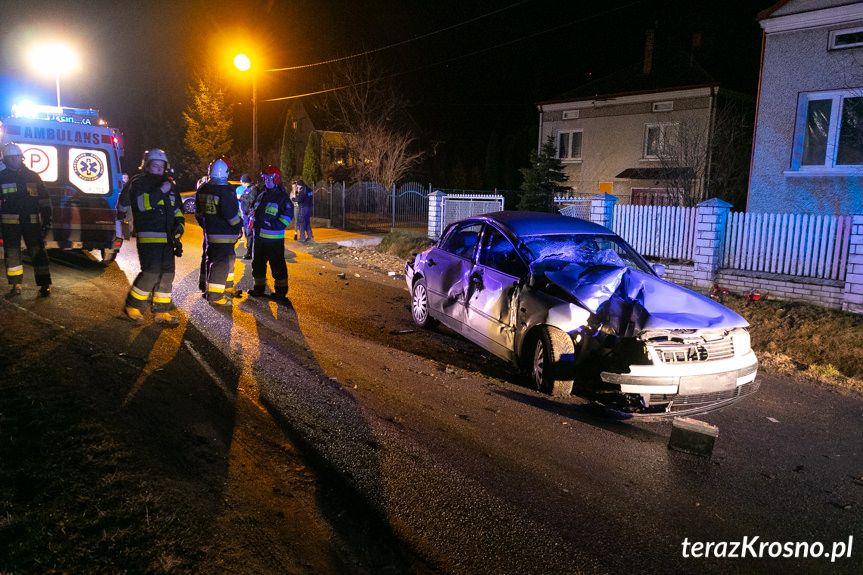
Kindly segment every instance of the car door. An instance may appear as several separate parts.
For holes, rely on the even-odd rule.
[[[499,357],[510,360],[514,357],[515,313],[518,303],[513,301],[519,280],[527,276],[528,268],[511,241],[500,231],[493,226],[486,225],[477,262],[470,274],[468,284],[466,316],[467,337]]]
[[[433,248],[427,259],[424,275],[427,284],[430,310],[435,317],[456,331],[463,333],[466,313],[465,307],[470,273],[474,264],[474,258],[482,227],[482,223],[465,223],[450,230],[442,239],[438,247]]]

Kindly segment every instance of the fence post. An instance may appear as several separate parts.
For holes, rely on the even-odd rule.
[[[393,184],[392,191],[392,222],[391,229],[396,229],[396,186],[397,185]]]
[[[843,292],[842,310],[858,314],[863,313],[863,214],[851,215],[851,231],[849,239],[849,250],[846,268],[845,284]]]
[[[606,193],[602,193],[592,197],[590,201],[590,210],[589,217],[590,221],[611,229],[613,221],[613,213],[615,204],[619,198]]]
[[[697,288],[709,289],[715,282],[715,277],[720,265],[723,247],[723,240],[729,212],[732,205],[720,199],[713,198],[697,205],[696,212],[695,248],[693,257],[694,263],[693,286]]]
[[[445,193],[439,190],[435,190],[429,194],[428,225],[428,237],[434,240],[438,239],[442,233],[443,211],[443,201],[446,196]]]

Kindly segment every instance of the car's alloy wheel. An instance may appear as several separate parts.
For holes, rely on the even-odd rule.
[[[415,323],[421,327],[430,326],[428,294],[425,280],[421,278],[415,282],[412,290],[411,305],[412,316]]]
[[[564,396],[572,393],[573,379],[555,379],[559,374],[568,372],[565,365],[566,362],[572,362],[574,358],[574,347],[571,337],[566,333],[558,329],[550,327],[544,327],[537,339],[533,358],[531,375],[535,386],[542,392],[555,396]],[[564,377],[570,377],[569,373]]]

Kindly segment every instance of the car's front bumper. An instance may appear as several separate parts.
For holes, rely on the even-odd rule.
[[[656,417],[679,416],[707,412],[729,405],[756,391],[759,387],[756,379],[758,364],[755,354],[750,351],[742,356],[720,361],[688,364],[633,366],[629,374],[602,372],[600,376],[603,382],[619,390],[622,395],[632,398],[641,408],[628,415],[637,417]]]
[[[741,356],[719,361],[684,364],[638,365],[631,366],[629,373],[601,372],[600,376],[603,382],[619,387],[621,393],[646,394],[681,394],[688,395],[702,393],[710,393],[723,391],[752,382],[756,376],[758,364],[755,354],[751,351]]]

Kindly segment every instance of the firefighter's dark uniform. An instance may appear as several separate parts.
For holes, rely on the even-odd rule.
[[[256,199],[253,206],[254,220],[254,249],[252,263],[252,273],[254,280],[254,287],[250,294],[255,295],[262,295],[265,289],[267,265],[269,263],[274,281],[274,296],[284,297],[288,290],[288,275],[285,257],[285,248],[284,244],[285,230],[291,222],[291,215],[293,211],[293,204],[280,183],[269,190],[265,186]]]
[[[132,177],[123,190],[118,205],[118,219],[123,218],[130,205],[137,237],[137,248],[141,270],[135,279],[127,297],[126,306],[144,311],[151,296],[153,313],[166,313],[172,309],[171,292],[175,269],[174,241],[178,242],[183,233],[185,222],[177,194],[173,185],[168,193],[163,193],[160,186],[170,179],[166,176],[143,172]]]
[[[9,284],[14,286],[23,282],[23,268],[21,256],[21,242],[23,238],[32,261],[36,282],[46,293],[51,283],[49,264],[43,236],[43,227],[48,228],[51,223],[51,207],[49,197],[38,174],[23,164],[16,169],[7,167],[0,172],[0,224],[2,231],[6,271]]]
[[[225,291],[233,289],[234,277],[235,247],[242,229],[242,220],[234,186],[225,184],[204,183],[196,192],[196,219],[204,231],[204,249],[205,255],[202,259],[201,280],[200,288],[205,289],[208,301],[214,302],[223,300]]]

